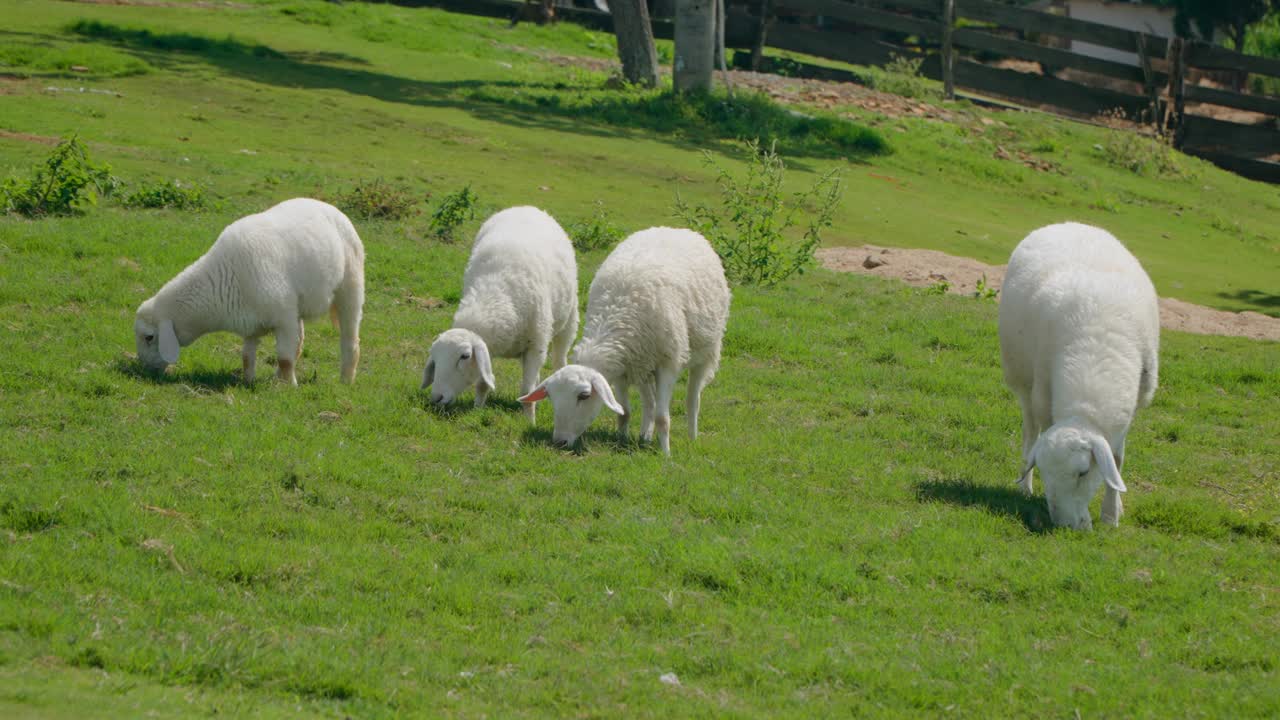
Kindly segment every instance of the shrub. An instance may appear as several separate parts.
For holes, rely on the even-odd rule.
[[[1134,173],[1138,175],[1165,178],[1179,178],[1190,175],[1179,154],[1166,140],[1145,135],[1133,130],[1125,129],[1110,129],[1102,146],[1096,146],[1108,164]]]
[[[474,219],[476,215],[476,206],[478,197],[469,184],[459,191],[446,195],[441,201],[440,205],[432,215],[429,228],[432,235],[444,242],[451,242],[455,239],[453,234],[463,222]]]
[[[391,185],[380,179],[358,182],[353,189],[336,199],[335,204],[346,214],[361,219],[375,219],[398,220],[417,213],[415,206],[420,199],[405,188]]]
[[[177,180],[170,182],[163,181],[143,186],[128,195],[122,203],[128,208],[148,208],[152,209],[169,208],[183,210],[199,210],[208,206],[203,189],[196,185],[183,186]]]
[[[788,195],[782,191],[785,165],[772,147],[763,151],[757,142],[748,143],[751,158],[744,178],[739,179],[717,164],[709,153],[704,153],[705,164],[716,169],[721,198],[719,209],[703,205],[688,205],[677,194],[674,211],[682,220],[709,240],[720,256],[729,281],[742,284],[774,285],[804,271],[813,261],[813,252],[820,241],[820,231],[830,226],[843,186],[834,170],[822,175],[809,189]],[[799,239],[789,238],[787,231],[803,221],[804,232]]]
[[[62,140],[44,162],[36,167],[28,179],[9,178],[0,188],[0,199],[6,212],[16,213],[35,218],[51,215],[65,215],[77,212],[83,204],[95,204],[98,193],[109,196],[119,184],[118,179],[111,175],[109,166],[94,164],[89,157],[87,147],[75,136]]]
[[[923,58],[911,58],[893,53],[890,63],[882,68],[872,68],[866,75],[867,84],[874,89],[884,92],[917,99],[928,99],[939,95],[936,87],[920,74]]]
[[[595,214],[590,218],[572,224],[569,229],[569,234],[576,251],[585,252],[610,248],[623,238],[623,232],[612,220],[602,204],[597,201]]]

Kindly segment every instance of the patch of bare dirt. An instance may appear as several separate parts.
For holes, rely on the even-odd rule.
[[[59,138],[55,137],[43,136],[26,133],[9,131],[0,129],[0,138],[17,140],[47,145],[55,145],[59,142]]]
[[[899,279],[912,285],[926,287],[946,282],[950,293],[975,296],[980,279],[990,288],[1000,289],[1007,265],[987,265],[979,261],[932,250],[890,248],[871,245],[819,249],[815,254],[823,266],[832,270]],[[1244,337],[1259,340],[1280,341],[1280,319],[1251,311],[1236,313],[1217,310],[1170,298],[1160,298],[1161,325],[1166,329],[1200,334]]]

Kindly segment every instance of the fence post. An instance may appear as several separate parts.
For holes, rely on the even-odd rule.
[[[759,14],[759,19],[751,51],[751,65],[750,69],[754,72],[760,72],[763,59],[763,55],[770,18],[773,11],[773,0],[760,0],[758,4]]]
[[[1135,32],[1136,45],[1142,71],[1144,77],[1143,90],[1149,101],[1150,120],[1158,132],[1161,120],[1158,115],[1159,100],[1151,62],[1148,52],[1147,36],[1141,32]]]
[[[1166,132],[1171,132],[1174,147],[1179,149],[1181,145],[1184,109],[1184,92],[1186,52],[1184,39],[1175,37],[1169,41],[1167,58],[1169,69],[1169,82],[1168,91],[1172,104],[1172,108],[1166,120],[1165,125]]]
[[[955,23],[955,0],[943,0],[942,26],[942,67],[944,86],[944,97],[948,100],[955,99],[954,84],[954,74],[955,54],[952,37]]]

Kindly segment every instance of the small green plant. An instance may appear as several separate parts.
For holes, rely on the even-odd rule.
[[[184,185],[177,180],[170,182],[158,182],[140,187],[125,197],[123,204],[130,208],[148,208],[152,209],[167,208],[183,210],[197,210],[207,208],[207,201],[203,189],[197,185]]]
[[[922,294],[929,295],[944,295],[950,291],[951,287],[951,283],[944,279],[940,279],[924,289]]]
[[[592,217],[572,224],[569,229],[569,234],[572,240],[573,245],[578,252],[585,252],[610,248],[623,238],[623,231],[617,226],[604,208],[603,204],[597,201],[595,213]]]
[[[674,212],[693,229],[706,236],[720,256],[728,278],[734,283],[772,286],[802,272],[813,262],[813,251],[819,245],[821,231],[830,226],[843,187],[835,170],[825,173],[809,189],[788,195],[782,191],[785,166],[772,145],[764,151],[756,141],[749,142],[750,158],[745,177],[739,178],[717,165],[710,153],[704,153],[704,163],[717,170],[720,193],[720,208],[688,204],[677,194]],[[801,223],[805,229],[798,240],[787,231]]]
[[[880,91],[916,99],[928,99],[938,95],[937,88],[919,73],[924,58],[914,58],[896,54],[891,54],[891,61],[882,68],[874,68],[866,74],[867,83],[873,88]]]
[[[999,290],[988,283],[984,273],[976,284],[975,297],[981,300],[996,300]]]
[[[429,229],[432,235],[444,242],[451,242],[455,239],[453,234],[462,223],[475,218],[478,197],[469,184],[460,190],[443,197],[440,205],[432,214]]]
[[[84,205],[96,203],[97,195],[109,196],[118,186],[119,180],[110,174],[110,166],[96,164],[90,159],[87,147],[74,135],[61,141],[46,160],[26,179],[10,178],[0,185],[0,200],[6,213],[16,213],[34,218],[75,213]]]
[[[397,220],[407,217],[417,212],[416,206],[420,198],[405,188],[394,186],[380,179],[358,182],[350,191],[337,198],[336,205],[347,214],[362,219],[374,219]]]

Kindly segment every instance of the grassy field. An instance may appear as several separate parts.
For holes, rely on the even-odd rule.
[[[417,389],[429,339],[450,323],[468,247],[429,239],[428,216],[440,196],[470,183],[486,212],[517,202],[542,205],[566,223],[589,217],[600,203],[627,231],[670,221],[674,192],[705,202],[715,193],[701,149],[727,167],[741,167],[740,118],[671,117],[662,95],[602,88],[604,76],[560,57],[610,58],[611,39],[566,25],[545,28],[379,5],[318,3],[115,5],[0,1],[0,175],[22,175],[51,150],[43,141],[76,132],[127,183],[174,179],[202,185],[215,204],[205,212],[128,210],[110,201],[63,219],[0,218],[0,601],[0,717],[790,716],[1274,717],[1280,710],[1280,379],[1277,344],[1169,333],[1163,337],[1162,388],[1130,433],[1122,527],[1085,534],[1047,529],[1044,502],[1016,494],[1018,409],[999,379],[994,303],[821,271],[768,290],[736,287],[722,370],[705,394],[698,443],[673,432],[673,457],[616,440],[601,420],[578,455],[550,449],[550,412],[531,429],[514,406],[518,364],[499,360],[497,400],[485,409],[432,410]],[[1167,172],[1135,173],[1110,159],[1157,154],[1103,128],[955,105],[951,124],[848,112],[879,131],[891,152],[878,153],[863,132],[840,124],[783,139],[796,187],[829,168],[841,168],[848,190],[827,242],[926,247],[1000,262],[1031,227],[1069,217],[1113,228],[1146,263],[1161,293],[1214,306],[1278,313],[1280,193],[1179,156]],[[430,198],[407,220],[357,222],[368,251],[364,361],[355,386],[339,385],[337,332],[311,323],[297,388],[238,382],[238,338],[212,335],[185,350],[176,371],[158,380],[138,373],[129,357],[135,306],[203,251],[230,220],[296,194],[330,197],[379,176]],[[998,147],[1055,165],[1049,173],[994,156]],[[584,289],[605,253],[580,256]]]

